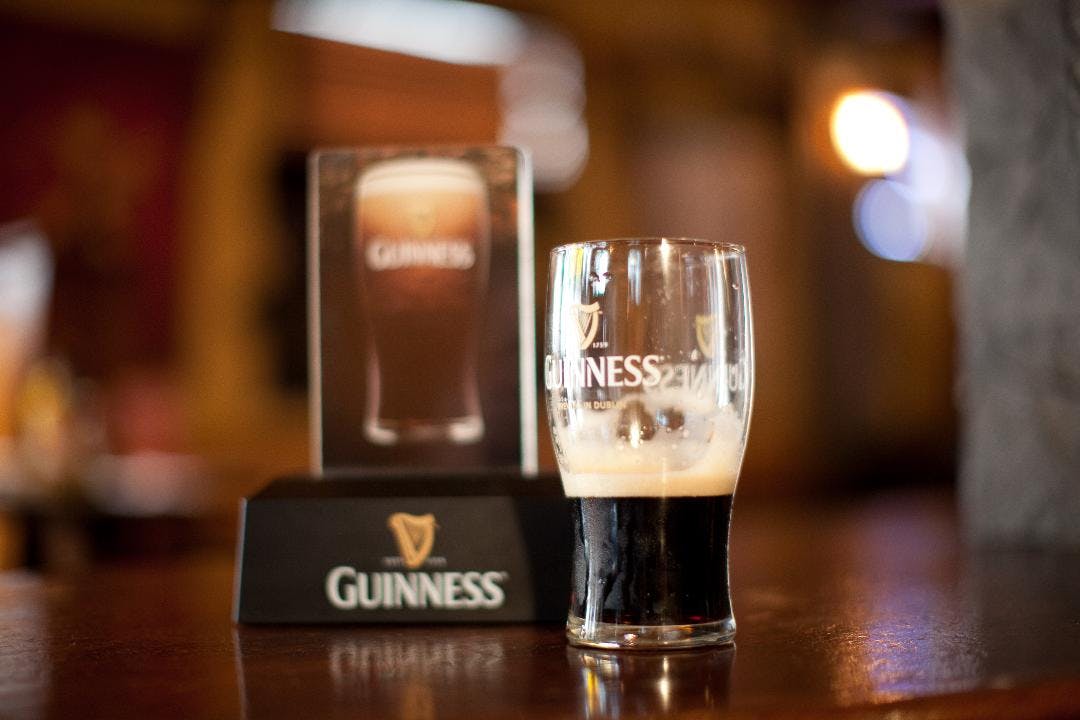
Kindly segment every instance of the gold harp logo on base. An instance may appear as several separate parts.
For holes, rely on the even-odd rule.
[[[415,569],[421,567],[433,548],[435,532],[437,526],[434,514],[414,515],[402,512],[398,512],[388,516],[387,525],[393,535],[405,565],[408,569]]]

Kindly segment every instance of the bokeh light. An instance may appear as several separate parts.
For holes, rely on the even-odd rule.
[[[870,252],[881,258],[897,261],[911,261],[920,258],[925,251],[929,237],[929,223],[924,208],[912,195],[911,191],[903,184],[890,180],[874,180],[867,183],[856,198],[853,211],[855,228],[860,239]]]
[[[581,53],[572,41],[552,28],[540,25],[532,25],[516,58],[502,68],[500,83],[500,102],[503,120],[499,135],[499,143],[522,146],[530,151],[536,187],[544,191],[560,191],[572,186],[582,171],[589,154],[589,132],[584,118],[585,96],[584,69]]]
[[[901,169],[907,161],[910,147],[910,138],[907,121],[897,101],[886,93],[865,90],[845,93],[836,103],[832,112],[830,126],[832,141],[841,158],[852,170],[865,175],[880,175],[892,173]]]
[[[275,3],[273,26],[280,30],[330,40],[460,64],[500,65],[512,61],[521,50],[526,29],[524,23],[514,12],[465,0],[398,0],[391,2],[376,0],[279,0]]]
[[[911,100],[882,92],[866,90],[846,93],[834,104],[831,130],[838,155],[855,171],[872,177],[863,185],[854,201],[853,224],[858,238],[871,253],[884,259],[903,262],[918,260],[953,267],[963,253],[970,174],[959,140],[933,109]]]

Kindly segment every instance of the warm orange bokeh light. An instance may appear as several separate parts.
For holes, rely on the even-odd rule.
[[[843,161],[854,171],[866,175],[881,175],[895,172],[903,168],[908,159],[910,140],[907,122],[897,103],[884,93],[863,90],[846,93],[840,97],[832,111],[830,126],[833,144]]]

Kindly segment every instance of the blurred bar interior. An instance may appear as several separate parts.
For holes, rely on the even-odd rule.
[[[532,150],[536,174],[537,287],[543,289],[548,249],[563,241],[633,234],[700,236],[748,246],[755,306],[758,387],[751,439],[739,491],[742,497],[794,497],[918,484],[950,489],[955,479],[953,275],[962,257],[969,178],[942,76],[942,22],[937,2],[632,0],[618,5],[561,0],[508,0],[496,6],[451,0],[252,0],[224,3],[208,0],[9,0],[0,5],[0,96],[5,107],[0,143],[0,567],[79,568],[98,561],[231,547],[237,500],[278,474],[305,470],[309,462],[306,390],[305,157],[316,146],[511,142]],[[555,469],[547,432],[541,433],[541,468]]]

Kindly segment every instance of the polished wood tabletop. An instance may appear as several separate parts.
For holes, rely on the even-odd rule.
[[[911,493],[840,502],[774,506],[746,501],[736,509],[732,543],[734,599],[738,628],[736,645],[712,650],[659,653],[586,651],[567,647],[559,626],[429,626],[243,627],[231,622],[232,558],[208,557],[147,565],[112,566],[75,576],[49,577],[18,570],[0,574],[0,717],[157,718],[404,718],[855,717],[859,718],[1080,717],[1080,554],[1041,552],[967,552],[958,540],[950,498],[937,494]]]

